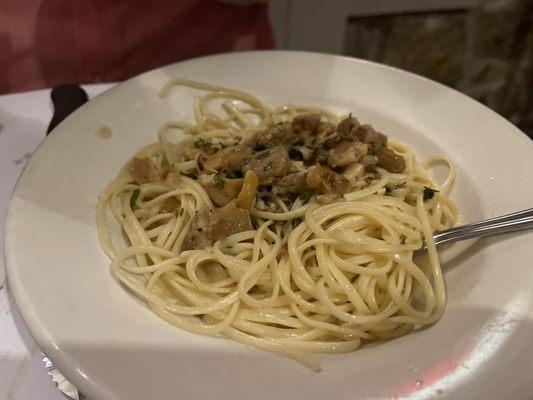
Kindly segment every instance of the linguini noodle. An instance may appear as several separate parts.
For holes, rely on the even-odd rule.
[[[187,160],[177,156],[180,148],[200,138],[224,144],[246,137],[305,113],[319,114],[323,120],[337,124],[342,118],[324,109],[289,105],[271,109],[252,95],[223,87],[174,78],[161,89],[160,96],[164,97],[176,86],[186,86],[203,92],[194,102],[195,123],[169,122],[160,129],[158,141],[140,150],[135,157],[150,157],[161,177],[176,172],[177,179],[136,184],[126,165],[98,198],[97,225],[101,246],[110,258],[112,273],[136,295],[145,301],[154,313],[175,326],[199,334],[220,334],[242,343],[292,358],[318,371],[320,366],[310,354],[352,352],[368,341],[398,337],[418,327],[434,323],[442,315],[446,302],[445,284],[432,235],[434,231],[450,228],[460,223],[460,214],[448,196],[456,174],[454,166],[448,159],[436,157],[419,164],[409,146],[390,142],[390,147],[405,158],[406,166],[402,173],[392,173],[378,167],[379,178],[357,183],[354,190],[327,204],[320,204],[316,198],[306,202],[299,198],[291,204],[278,199],[276,211],[260,209],[253,195],[236,200],[249,204],[254,229],[230,235],[205,248],[182,250],[197,212],[215,207],[203,186],[186,172],[196,167],[198,159]],[[110,226],[117,222],[128,239],[127,248],[118,250],[112,242]],[[449,165],[449,176],[441,185],[432,178],[431,168],[437,162]],[[428,249],[428,265],[423,268],[414,262],[413,253],[425,243]],[[186,136],[180,143],[170,140],[168,133],[176,128]],[[432,198],[425,198],[425,187],[435,188]],[[211,111],[215,104],[220,106],[221,112]],[[114,222],[107,218],[110,210]],[[174,209],[167,209],[170,200]]]

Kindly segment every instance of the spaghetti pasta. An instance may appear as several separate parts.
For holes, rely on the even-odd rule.
[[[213,173],[211,185],[229,191],[234,183],[239,194],[229,204],[248,218],[251,223],[200,247],[189,244],[201,212],[218,209],[203,180],[194,175],[209,163],[202,159],[203,152],[239,151],[238,146],[258,133],[306,114],[318,115],[321,121],[337,125],[344,119],[324,109],[287,105],[271,109],[253,95],[223,87],[175,78],[161,89],[162,98],[177,86],[187,86],[203,92],[194,103],[195,123],[169,122],[160,129],[158,141],[140,150],[133,159],[147,159],[151,163],[139,166],[144,173],[141,181],[131,172],[132,160],[99,196],[97,211],[98,234],[102,247],[111,260],[111,271],[126,287],[146,302],[154,313],[175,326],[198,334],[220,334],[242,343],[289,357],[319,371],[319,365],[310,353],[342,353],[356,350],[362,343],[375,339],[392,338],[437,321],[443,313],[446,301],[445,284],[432,236],[434,231],[452,227],[460,222],[459,210],[448,197],[456,173],[453,164],[446,158],[434,158],[419,164],[409,146],[392,142],[388,145],[393,154],[406,160],[403,172],[392,172],[375,164],[364,166],[365,157],[350,168],[359,172],[349,178],[350,190],[340,195],[316,194],[289,198],[267,186],[269,205],[260,197],[261,179],[251,172],[219,184],[220,176]],[[442,185],[432,178],[431,167],[437,161],[446,163],[451,171]],[[118,223],[128,240],[126,248],[119,250],[113,243],[109,226]],[[424,269],[415,263],[412,253],[427,244],[429,264]],[[169,129],[180,129],[186,137],[177,143],[168,138]],[[211,110],[215,103],[221,106],[218,114]]]

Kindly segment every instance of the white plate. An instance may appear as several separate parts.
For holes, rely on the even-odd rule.
[[[533,206],[533,186],[529,177],[533,158],[533,146],[529,139],[505,120],[478,103],[446,87],[411,74],[372,63],[328,55],[287,52],[256,52],[215,56],[188,61],[152,71],[128,81],[94,99],[62,123],[41,146],[28,165],[13,195],[6,230],[6,254],[10,288],[35,339],[57,367],[91,399],[203,399],[207,398],[258,399],[338,399],[404,397],[416,399],[436,397],[532,399],[531,365],[533,361],[533,313],[532,308],[533,258],[531,233],[481,241],[443,258],[449,298],[444,318],[431,328],[349,354],[322,357],[323,372],[317,374],[290,360],[223,339],[192,334],[164,323],[111,278],[107,260],[97,242],[95,226],[95,204],[98,193],[113,178],[122,164],[140,147],[156,139],[156,131],[166,120],[191,119],[192,96],[188,91],[175,90],[168,100],[157,97],[158,90],[169,77],[185,77],[242,89],[260,97],[272,105],[289,102],[323,106],[339,112],[352,112],[361,120],[416,148],[420,156],[446,155],[458,163],[459,177],[453,195],[468,221]],[[96,132],[105,124],[114,132],[111,139],[102,139]]]

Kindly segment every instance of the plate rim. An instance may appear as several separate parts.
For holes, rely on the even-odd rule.
[[[198,57],[169,64],[144,72],[119,83],[99,94],[83,105],[70,115],[53,130],[38,146],[25,168],[19,176],[10,197],[4,227],[4,258],[6,273],[7,288],[32,336],[40,347],[47,350],[47,355],[59,367],[63,374],[85,393],[97,399],[108,398],[106,393],[100,390],[97,383],[87,377],[72,363],[70,357],[60,351],[51,338],[46,338],[39,334],[39,327],[43,322],[38,315],[34,314],[24,292],[24,285],[18,278],[16,272],[16,263],[11,252],[13,238],[10,232],[15,224],[16,211],[13,205],[13,199],[19,191],[20,183],[26,177],[27,169],[35,159],[34,155],[42,151],[44,144],[68,121],[72,121],[96,100],[120,90],[125,86],[139,80],[144,76],[159,70],[187,63],[192,63],[204,60],[247,55],[251,56],[268,53],[278,54],[282,53],[288,56],[299,55],[311,55],[326,59],[340,59],[352,63],[360,63],[370,65],[374,68],[392,71],[401,75],[406,75],[412,78],[454,93],[454,95],[475,104],[510,127],[505,135],[512,135],[528,144],[533,153],[533,141],[521,130],[498,113],[476,100],[444,84],[403,69],[371,61],[343,55],[337,55],[305,51],[277,50],[258,50],[244,52],[215,54]]]

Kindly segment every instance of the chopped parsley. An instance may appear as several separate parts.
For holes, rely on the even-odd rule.
[[[132,195],[130,199],[130,206],[132,209],[135,205],[138,198],[140,194],[140,189],[135,189],[132,193]]]
[[[352,132],[351,131],[355,126],[355,125],[352,121],[352,113],[349,113],[349,117],[347,118],[349,118],[348,127],[348,133]]]
[[[215,185],[219,190],[223,189],[225,184],[225,180],[218,174],[214,176],[214,181]]]
[[[194,147],[198,149],[207,150],[209,150],[211,147],[212,145],[213,144],[207,141],[202,138],[200,138],[194,143]]]
[[[226,177],[229,179],[238,179],[243,178],[243,174],[242,171],[238,170],[231,170],[226,173]]]
[[[299,194],[298,199],[300,199],[301,200],[303,204],[307,203],[313,194],[313,192],[311,191],[304,191]]]
[[[190,178],[190,179],[197,180],[198,178],[197,174],[193,172],[194,173],[183,173],[181,174]]]
[[[439,190],[434,189],[424,186],[423,195],[423,201],[431,200],[434,197],[435,193],[439,192]]]
[[[270,171],[272,168],[272,162],[270,162],[266,163],[263,167],[263,171],[266,172]]]
[[[282,230],[280,233],[280,238],[283,240],[285,236],[285,232]]]
[[[185,210],[183,209],[185,208],[181,208],[179,212],[179,215],[180,217],[183,216]]]

